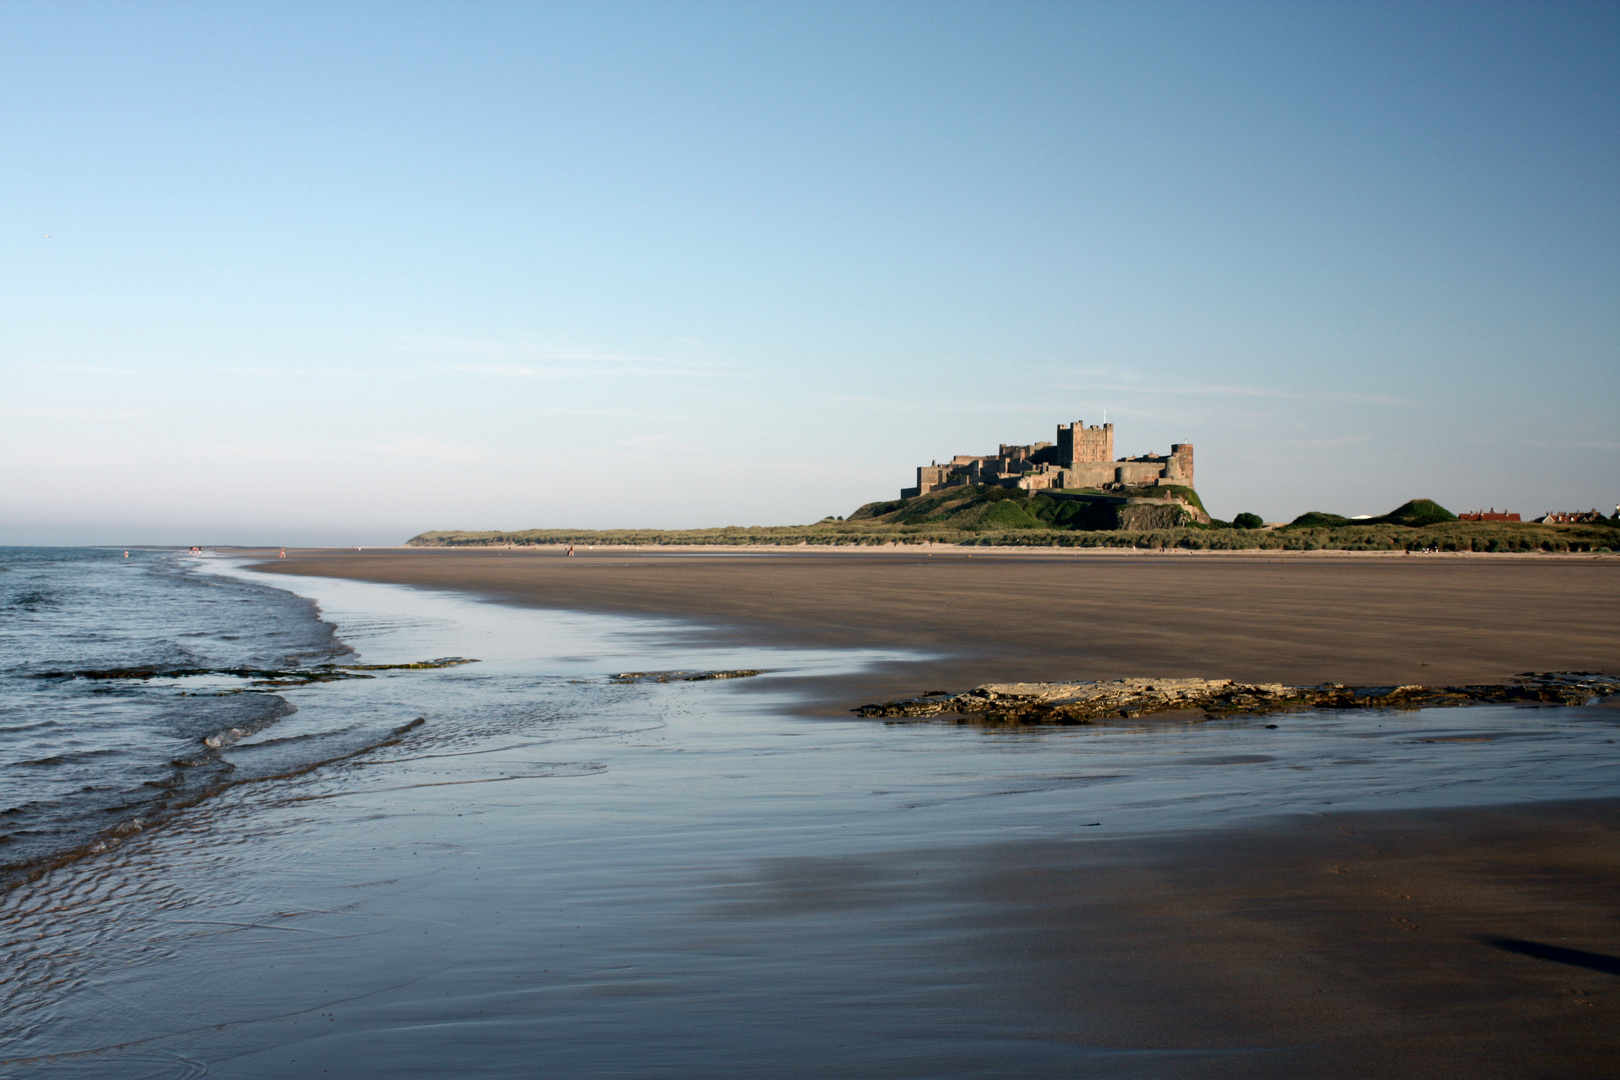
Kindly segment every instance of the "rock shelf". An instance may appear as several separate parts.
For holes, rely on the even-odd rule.
[[[954,717],[1001,724],[1082,724],[1105,718],[1124,718],[1200,710],[1204,718],[1324,709],[1371,708],[1411,709],[1484,703],[1540,703],[1580,706],[1606,695],[1620,694],[1620,677],[1584,672],[1526,673],[1502,684],[1433,687],[1418,685],[1355,687],[1338,684],[1293,686],[1277,683],[1247,684],[1224,679],[1135,678],[1107,681],[985,684],[959,694],[932,693],[908,699],[865,705],[853,710],[858,716],[880,718]]]
[[[649,683],[692,682],[753,677],[763,674],[764,670],[754,669],[737,669],[735,670],[701,671],[678,671],[624,672],[611,675],[610,681],[620,683]]]
[[[81,679],[106,682],[205,677],[227,677],[248,680],[246,686],[223,692],[228,693],[255,692],[272,692],[277,689],[301,687],[315,683],[374,678],[369,672],[438,669],[479,662],[465,657],[444,657],[431,660],[391,664],[343,665],[323,664],[312,667],[273,669],[245,667],[212,668],[194,667],[133,667],[102,669],[56,670],[33,673],[27,677],[42,679]]]

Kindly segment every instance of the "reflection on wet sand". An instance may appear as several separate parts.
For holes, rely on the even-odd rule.
[[[1612,870],[1620,854],[1613,747],[1620,711],[1611,707],[1506,707],[1139,722],[1040,730],[788,718],[779,684],[892,658],[892,654],[685,647],[680,627],[524,611],[362,584],[323,591],[324,608],[369,660],[453,653],[485,657],[480,665],[288,692],[309,724],[329,723],[331,710],[410,706],[427,719],[390,746],[276,783],[232,788],[205,808],[5,896],[0,1074],[279,1077],[288,1075],[987,1076],[1587,1075],[1617,1049],[1611,976],[1569,959],[1616,956]],[[613,681],[628,671],[765,671],[744,681]]]

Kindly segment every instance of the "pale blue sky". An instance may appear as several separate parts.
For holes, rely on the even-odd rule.
[[[895,495],[920,462],[1050,437],[1058,421],[1110,419],[1122,454],[1196,443],[1199,489],[1215,514],[1379,513],[1413,496],[1529,512],[1614,505],[1620,476],[1620,5],[1606,4],[122,4],[12,3],[0,21],[0,543],[387,543],[429,528],[681,526],[800,523]]]

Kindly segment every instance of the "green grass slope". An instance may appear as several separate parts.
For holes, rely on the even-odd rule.
[[[1116,512],[1108,499],[1070,499],[997,488],[954,488],[917,498],[866,504],[845,520],[830,517],[809,525],[671,530],[644,529],[602,530],[441,531],[423,533],[407,542],[416,547],[465,547],[559,545],[722,545],[726,546],[948,544],[971,546],[1041,546],[1216,550],[1310,550],[1496,552],[1598,552],[1620,550],[1620,521],[1575,525],[1457,521],[1434,503],[1417,499],[1380,518],[1357,522],[1315,511],[1278,530],[1202,526],[1132,530],[1111,528]],[[1430,524],[1399,524],[1428,519]]]
[[[1319,511],[1310,511],[1296,518],[1283,528],[1287,529],[1300,528],[1334,528],[1348,525],[1352,522],[1346,517]]]
[[[1419,527],[1442,524],[1459,520],[1457,516],[1433,500],[1425,499],[1413,499],[1392,511],[1379,517],[1357,520],[1319,511],[1312,511],[1297,517],[1284,528],[1333,528],[1347,526],[1391,525],[1410,527]]]
[[[1162,499],[1174,493],[1202,510],[1197,494],[1191,487],[1144,487],[1104,493],[1093,489],[1036,493],[987,485],[971,485],[944,489],[908,500],[896,500],[864,505],[850,516],[850,521],[890,525],[932,525],[975,532],[1004,529],[1100,530],[1117,528],[1117,508],[1127,497]]]
[[[1418,527],[1458,521],[1458,517],[1434,501],[1426,499],[1414,499],[1380,518],[1374,519],[1373,523],[1383,523],[1413,527]]]

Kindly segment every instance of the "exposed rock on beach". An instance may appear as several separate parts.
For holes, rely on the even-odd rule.
[[[1174,712],[1202,711],[1206,719],[1222,716],[1322,709],[1369,708],[1411,709],[1479,703],[1543,703],[1565,705],[1584,705],[1601,696],[1620,693],[1620,677],[1578,672],[1527,673],[1503,684],[1429,687],[1421,685],[1354,687],[1338,684],[1295,686],[1278,683],[1246,684],[1224,679],[1143,678],[1082,682],[989,683],[955,695],[936,692],[913,698],[865,705],[853,710],[858,716],[882,718],[958,717],[993,723],[1024,724],[1081,724],[1104,718],[1127,718]]]
[[[618,683],[652,683],[691,682],[732,679],[754,677],[765,673],[759,669],[732,669],[730,670],[682,671],[623,672],[610,675],[610,681]]]

